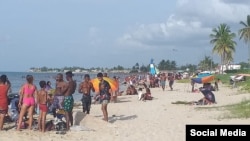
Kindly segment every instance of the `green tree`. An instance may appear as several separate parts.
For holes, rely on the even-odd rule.
[[[213,28],[212,31],[214,33],[210,34],[211,41],[209,42],[214,45],[212,52],[218,54],[221,58],[221,66],[227,65],[228,60],[226,59],[232,58],[229,56],[234,56],[231,54],[235,52],[235,50],[236,42],[233,40],[236,36],[236,34],[231,32],[230,28],[228,25],[224,24],[219,24],[221,25],[216,28]],[[222,74],[223,72],[223,66],[222,68]]]
[[[243,27],[244,28],[240,29],[238,33],[240,37],[239,39],[241,40],[243,37],[244,42],[247,44],[248,48],[248,62],[250,65],[250,15],[247,15],[247,20],[246,22],[240,21],[240,23]]]
[[[140,68],[140,71],[143,72],[149,72],[149,70],[146,66],[142,65]]]
[[[201,60],[198,65],[200,67],[198,68],[204,71],[207,70],[212,70],[215,66],[215,64],[212,60],[210,56],[205,56],[204,60]]]

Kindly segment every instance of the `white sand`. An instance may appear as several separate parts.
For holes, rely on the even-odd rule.
[[[92,105],[90,115],[81,114],[81,109],[74,109],[75,121],[76,126],[64,135],[59,135],[52,131],[44,133],[41,133],[37,131],[32,131],[24,130],[20,132],[15,131],[15,129],[0,132],[0,140],[9,141],[30,141],[28,140],[37,141],[53,141],[57,140],[68,141],[82,140],[87,141],[131,141],[135,140],[152,141],[185,141],[185,124],[250,124],[250,119],[232,119],[218,118],[224,116],[227,111],[220,111],[208,109],[198,110],[194,108],[199,106],[192,105],[172,104],[170,102],[183,101],[196,101],[203,97],[201,93],[192,93],[188,92],[191,88],[188,84],[174,83],[174,91],[169,91],[169,87],[165,92],[160,88],[151,88],[152,96],[156,98],[151,101],[142,102],[137,100],[137,95],[127,96],[122,96],[118,97],[119,103],[111,103],[108,105],[109,119],[109,123],[102,121],[101,104]],[[202,106],[203,107],[209,107],[236,103],[246,99],[250,98],[250,94],[237,94],[237,89],[232,89],[225,86],[220,86],[220,91],[215,92],[217,104],[216,105]],[[200,85],[196,85],[197,89]],[[9,126],[5,124],[4,127]],[[81,129],[83,131],[76,131]]]

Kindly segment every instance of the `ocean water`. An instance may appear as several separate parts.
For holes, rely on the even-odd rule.
[[[50,81],[52,85],[51,84],[52,88],[55,88],[55,82],[56,84],[55,78],[57,74],[58,73],[44,73],[26,72],[0,72],[0,75],[4,74],[7,75],[8,78],[11,83],[12,94],[13,93],[17,93],[23,84],[26,83],[26,75],[33,75],[34,79],[34,84],[38,87],[36,88],[40,89],[39,82],[42,80],[46,81]],[[75,73],[73,77],[74,81],[75,79],[77,83],[77,89],[73,96],[75,100],[75,102],[80,101],[82,94],[78,93],[78,85],[83,81],[84,75],[87,73]],[[107,75],[112,78],[115,76],[121,77],[120,78],[120,91],[122,91],[126,89],[126,86],[121,84],[123,81],[124,83],[124,78],[130,74],[118,73],[111,73]],[[96,73],[89,73],[91,79],[96,78]],[[63,72],[64,76],[64,80],[66,81],[65,75]],[[94,93],[91,94],[94,95]]]

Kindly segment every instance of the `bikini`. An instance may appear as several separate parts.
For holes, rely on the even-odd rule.
[[[23,104],[25,104],[27,106],[34,106],[35,104],[35,100],[33,96],[33,95],[35,91],[35,87],[33,86],[30,88],[28,84],[26,84],[24,85],[23,94],[26,95],[30,95],[30,97],[24,97],[23,100]]]

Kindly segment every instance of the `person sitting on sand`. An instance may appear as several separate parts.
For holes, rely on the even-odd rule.
[[[146,100],[152,100],[153,98],[151,94],[150,88],[146,88],[146,93],[144,93],[144,99],[143,97],[144,102]]]
[[[126,91],[127,95],[133,95],[137,94],[137,90],[136,89],[133,85],[129,85]]]
[[[216,104],[215,96],[211,90],[212,89],[210,89],[206,87],[201,87],[200,90],[204,96],[201,100],[202,100],[202,105],[205,105]]]

